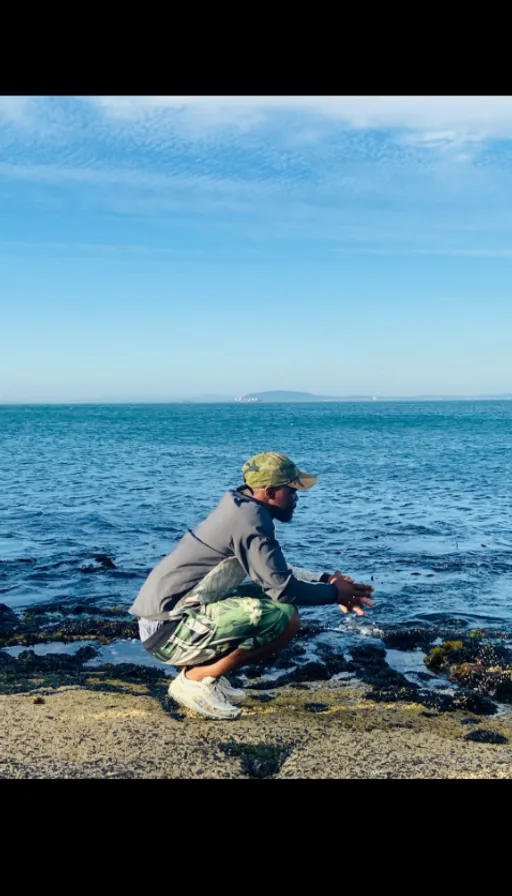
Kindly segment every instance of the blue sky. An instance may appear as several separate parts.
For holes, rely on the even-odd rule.
[[[0,402],[162,400],[210,393],[233,395],[268,389],[296,389],[336,395],[494,394],[512,391],[512,98],[506,97],[0,97]]]

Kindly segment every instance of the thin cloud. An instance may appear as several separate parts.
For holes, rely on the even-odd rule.
[[[175,121],[181,116],[182,120],[202,124],[204,128],[233,126],[243,130],[253,128],[266,122],[275,114],[294,113],[331,121],[347,127],[362,130],[398,130],[425,133],[427,143],[433,134],[447,132],[451,141],[512,137],[512,97],[444,97],[385,96],[309,97],[287,97],[283,96],[257,97],[176,96],[126,97],[105,96],[86,98],[89,102],[102,109],[106,115],[116,119],[136,120],[165,112],[173,112]]]

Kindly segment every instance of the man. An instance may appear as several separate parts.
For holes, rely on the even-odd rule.
[[[275,653],[294,637],[300,626],[296,605],[313,605],[338,603],[343,611],[364,615],[364,606],[372,606],[373,586],[360,584],[336,571],[333,575],[312,573],[288,566],[275,535],[274,520],[290,522],[297,503],[298,492],[313,487],[318,477],[303,472],[284,454],[265,452],[252,457],[243,467],[244,481],[243,487],[226,492],[213,512],[193,531],[189,530],[175,549],[152,570],[130,610],[139,620],[140,637],[144,646],[155,658],[182,669],[169,688],[169,694],[179,703],[208,718],[233,719],[240,715],[239,705],[244,699],[244,691],[231,686],[227,675],[243,665],[260,661]],[[253,581],[247,585],[241,584],[248,577]]]

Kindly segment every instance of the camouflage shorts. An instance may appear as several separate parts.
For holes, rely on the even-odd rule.
[[[165,644],[151,651],[152,655],[165,663],[177,666],[192,666],[214,661],[236,649],[252,650],[263,647],[278,637],[288,624],[294,612],[294,606],[267,598],[239,597],[233,596],[189,610],[184,615],[178,626]]]

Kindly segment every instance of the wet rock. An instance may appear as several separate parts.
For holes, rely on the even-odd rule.
[[[450,679],[459,683],[480,693],[487,694],[503,703],[512,703],[512,669],[503,669],[495,668],[487,669],[480,664],[463,664],[450,670]]]
[[[6,652],[0,649],[0,666],[4,666],[11,665],[15,662],[15,658]]]
[[[0,604],[0,637],[6,637],[13,633],[20,625],[20,619],[14,611],[5,604]]]
[[[261,663],[263,664],[258,664],[248,665],[243,667],[243,672],[246,677],[251,680],[259,678],[263,675],[268,671],[268,665]]]
[[[99,650],[95,647],[89,645],[79,648],[74,654],[74,658],[81,663],[84,663],[94,658],[99,655]]]
[[[275,699],[275,695],[271,694],[254,694],[253,699],[258,701],[259,702],[264,704],[270,702],[271,700]]]
[[[115,564],[111,558],[104,554],[99,554],[94,556],[94,563],[80,566],[80,571],[86,573],[92,573],[103,570],[113,570],[117,568]]]
[[[329,656],[325,657],[325,664],[331,676],[341,673],[354,671],[354,666],[346,660],[343,654],[334,654]]]
[[[484,729],[479,729],[469,733],[464,739],[468,741],[493,744],[508,744],[509,742],[508,738],[498,732]]]
[[[125,663],[113,664],[108,663],[94,668],[94,672],[107,673],[111,677],[141,682],[150,683],[162,680],[162,672],[157,668],[130,663]]]
[[[39,655],[32,650],[26,650],[21,652],[15,660],[15,667],[24,672],[28,671],[35,672],[71,672],[81,670],[84,661],[96,655],[96,651],[91,648],[86,647],[71,655],[54,653]]]
[[[418,685],[412,685],[404,675],[392,669],[386,661],[386,649],[372,645],[363,645],[358,647],[351,648],[351,661],[348,665],[347,671],[355,671],[357,678],[380,689],[388,690],[394,688],[416,689]]]
[[[444,675],[458,684],[479,694],[485,695],[503,702],[512,703],[512,651],[503,645],[483,638],[480,632],[473,632],[464,640],[444,642],[440,647],[434,648],[425,660],[428,667],[434,671]]]
[[[471,712],[477,715],[493,715],[499,710],[494,702],[486,696],[470,691],[466,691],[458,690],[453,696],[453,709]]]
[[[481,724],[481,720],[479,719],[475,719],[471,717],[469,717],[461,719],[461,724],[466,726],[471,725],[476,725]]]
[[[325,626],[314,620],[302,621],[301,619],[300,633],[300,637],[307,639],[313,637],[317,634],[321,633],[325,631]]]
[[[285,647],[274,660],[271,664],[271,667],[277,669],[287,669],[299,658],[306,654],[305,648],[301,645],[297,643],[293,643]]]
[[[279,687],[293,683],[308,682],[312,682],[330,679],[331,673],[324,662],[318,661],[312,661],[299,665],[295,666],[291,671],[280,676],[273,682],[273,687]]]
[[[386,650],[380,646],[374,645],[362,645],[353,647],[350,651],[353,661],[370,662],[377,661],[381,659],[385,660]]]
[[[441,645],[433,648],[429,655],[425,657],[424,661],[428,668],[434,671],[438,672],[445,669],[448,669],[452,661],[462,656],[463,645],[462,641],[446,641]]]
[[[438,636],[435,630],[418,626],[412,627],[397,628],[385,631],[382,639],[386,648],[407,651],[419,649],[425,651],[429,650],[431,646]]]

